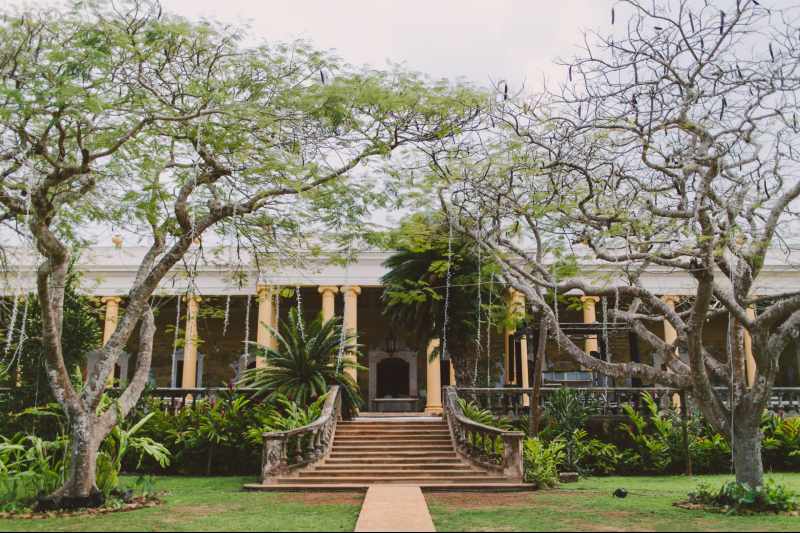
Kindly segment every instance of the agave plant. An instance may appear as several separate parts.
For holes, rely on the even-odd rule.
[[[257,356],[265,359],[265,366],[245,371],[237,384],[243,387],[256,389],[254,397],[264,397],[272,403],[282,396],[302,407],[308,406],[325,394],[331,385],[337,384],[341,388],[343,417],[350,418],[362,404],[357,383],[344,371],[349,368],[364,369],[350,358],[337,359],[342,343],[351,350],[355,349],[358,357],[357,346],[353,349],[354,335],[342,334],[341,321],[337,318],[326,321],[319,316],[310,322],[303,321],[296,309],[292,308],[286,321],[282,322],[279,331],[272,330],[278,343],[277,349],[257,347]]]

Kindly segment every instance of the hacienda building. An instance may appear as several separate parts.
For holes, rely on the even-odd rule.
[[[357,332],[364,368],[355,375],[370,411],[441,412],[441,386],[455,383],[455,375],[445,354],[442,359],[426,357],[438,341],[412,338],[393,325],[383,312],[381,280],[388,252],[369,251],[360,253],[356,261],[344,267],[322,259],[309,260],[303,268],[286,267],[256,268],[254,264],[275,264],[270,261],[229,260],[234,254],[223,247],[200,251],[164,279],[155,297],[157,326],[150,381],[155,387],[181,389],[230,386],[245,368],[261,364],[254,355],[256,345],[276,345],[270,327],[285,319],[289,308],[299,306],[306,319],[321,313],[326,318],[341,316],[346,329]],[[97,299],[99,319],[104,323],[104,337],[110,336],[121,313],[125,312],[125,298],[146,248],[124,245],[115,237],[114,246],[89,248],[81,255],[76,268],[81,274],[81,290]],[[572,303],[560,306],[559,318],[583,343],[587,352],[607,360],[653,362],[648,346],[622,327],[605,322],[602,311],[615,304],[592,295],[576,294]],[[487,357],[480,365],[490,369],[491,382],[478,385],[529,387],[534,364],[535,332],[489,331]],[[543,375],[545,384],[579,386],[638,387],[652,384],[614,381],[582,370],[560,353],[558,345],[548,345]],[[9,267],[0,288],[0,296],[11,299],[33,291],[35,256],[26,250],[7,250]],[[644,275],[644,285],[672,305],[693,293],[693,281],[683,273],[653,268]],[[784,256],[772,256],[755,289],[764,296],[788,290],[800,290],[800,273]],[[798,384],[800,350],[795,346],[786,352],[777,386],[794,386]],[[120,358],[115,377],[123,381],[133,372],[136,341],[134,337],[129,354]],[[724,346],[726,321],[719,320],[708,328],[708,343]],[[669,323],[651,325],[653,332],[668,339],[675,334]],[[581,266],[587,276],[602,276],[607,266],[587,264]],[[502,295],[524,306],[522,295],[504,288]],[[748,370],[753,371],[754,361],[750,352]],[[5,330],[9,317],[4,316],[0,322]]]

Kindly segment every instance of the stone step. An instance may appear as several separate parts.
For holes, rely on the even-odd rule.
[[[304,477],[279,479],[277,484],[287,486],[308,484],[317,482],[331,484],[364,484],[369,485],[378,483],[385,484],[407,484],[411,483],[422,486],[433,484],[438,485],[463,484],[498,484],[509,483],[501,476],[483,476],[461,477],[424,476],[408,477],[397,476],[389,477],[362,476],[344,477],[330,477],[312,478]]]
[[[392,437],[392,438],[373,437],[357,436],[341,436],[337,434],[334,438],[334,444],[377,444],[377,443],[390,445],[401,444],[447,444],[451,442],[450,436],[424,435],[417,435],[399,438]]]
[[[293,484],[245,484],[244,489],[248,491],[271,492],[350,492],[363,493],[370,487],[370,483],[336,483],[310,482],[306,481],[302,483],[298,482]],[[426,481],[418,484],[423,491],[430,492],[520,492],[534,490],[534,486],[530,484],[507,482],[477,483],[461,482],[437,483],[433,481]]]
[[[426,477],[457,478],[483,476],[483,472],[468,468],[465,470],[457,470],[448,468],[444,468],[424,470],[407,470],[392,468],[384,469],[339,470],[327,470],[321,471],[317,469],[310,471],[301,472],[297,475],[302,478],[315,479],[333,477],[365,477],[382,478],[386,477],[395,478],[411,478]]]
[[[337,428],[361,428],[384,429],[439,429],[448,427],[446,423],[436,422],[423,422],[419,423],[411,422],[337,422]]]
[[[400,432],[407,431],[448,431],[447,424],[427,424],[417,425],[393,424],[384,425],[370,424],[356,424],[345,426],[339,424],[336,428],[336,432],[343,431],[384,431],[391,432],[396,431]]]
[[[452,450],[447,451],[433,452],[398,452],[386,453],[385,451],[377,452],[367,452],[339,451],[333,452],[329,455],[327,460],[344,460],[361,459],[370,460],[375,459],[408,460],[449,460],[458,459],[458,455]]]
[[[370,465],[373,464],[415,464],[462,464],[462,461],[455,455],[436,457],[420,456],[422,457],[387,457],[382,454],[371,457],[363,457],[361,453],[353,457],[336,457],[330,456],[325,461],[325,465],[354,464]]]
[[[383,437],[389,437],[415,435],[451,435],[446,428],[442,429],[413,429],[409,430],[403,429],[368,429],[346,428],[336,430],[336,435],[363,435]]]
[[[365,443],[353,444],[349,443],[345,445],[337,444],[335,441],[331,453],[342,452],[380,452],[387,453],[408,451],[429,452],[444,452],[453,451],[452,443],[432,444],[377,444],[363,444]]]
[[[408,470],[417,471],[437,470],[440,471],[471,471],[479,474],[479,471],[464,463],[443,464],[438,463],[411,463],[403,464],[381,463],[366,464],[360,463],[336,463],[334,464],[324,463],[314,468],[313,472],[322,472],[363,471],[383,471],[387,470],[404,471]]]

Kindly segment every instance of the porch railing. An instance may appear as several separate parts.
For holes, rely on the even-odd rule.
[[[148,391],[142,396],[148,398],[157,400],[165,411],[176,412],[184,408],[195,408],[204,401],[215,401],[223,396],[232,394],[237,395],[251,396],[257,391],[254,389],[247,389],[241,388],[233,389],[225,387],[218,387],[214,388],[156,388]]]
[[[275,484],[282,477],[295,475],[307,467],[327,457],[332,446],[337,423],[341,416],[341,397],[339,385],[330,386],[320,417],[311,424],[290,431],[273,432],[262,434],[264,443],[262,457],[261,480],[263,484]]]
[[[633,387],[578,387],[573,389],[587,402],[592,402],[598,409],[600,415],[613,415],[622,414],[624,405],[628,404],[637,409],[641,406],[643,393],[649,393],[660,405],[668,405],[673,396],[681,392],[677,389],[650,387],[639,388]],[[528,414],[531,407],[525,405],[525,396],[530,404],[533,388],[457,388],[458,396],[474,403],[498,416],[507,416],[515,419]],[[800,387],[774,387],[767,408],[774,410],[800,412]],[[552,394],[562,387],[541,387],[539,401],[540,408],[546,406]],[[723,399],[727,393],[727,388],[721,387],[717,389]]]
[[[466,417],[458,401],[458,390],[453,387],[445,387],[444,413],[455,449],[465,459],[481,467],[500,472],[509,479],[521,481],[523,477],[523,445],[524,433],[517,431],[508,431],[478,423]]]

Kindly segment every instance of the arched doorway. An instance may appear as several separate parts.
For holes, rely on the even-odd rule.
[[[390,353],[379,350],[375,350],[368,353],[369,365],[369,411],[417,412],[420,408],[418,395],[417,378],[418,373],[416,352],[407,350]]]
[[[410,367],[409,363],[398,357],[390,357],[380,361],[377,366],[377,389],[376,394],[377,398],[408,398],[410,393],[409,386],[409,381]]]

